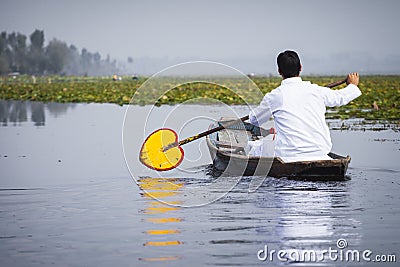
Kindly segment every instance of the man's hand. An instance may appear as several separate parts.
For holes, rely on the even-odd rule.
[[[349,84],[353,84],[357,86],[358,86],[359,82],[359,74],[356,72],[352,73],[351,73],[347,75],[347,79],[346,81],[347,85]]]

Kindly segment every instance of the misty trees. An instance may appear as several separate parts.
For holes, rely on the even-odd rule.
[[[45,72],[46,68],[46,59],[44,53],[44,32],[39,30],[35,30],[30,36],[30,40],[31,44],[30,45],[29,56],[28,54],[29,64],[30,68],[28,72],[32,74],[40,74]]]
[[[109,55],[106,60],[102,60],[101,56],[98,52],[94,53],[89,52],[87,49],[83,48],[80,53],[77,48],[73,45],[68,46],[65,42],[55,39],[51,40],[45,47],[45,42],[44,31],[36,30],[29,36],[30,43],[27,45],[27,37],[22,34],[13,32],[13,33],[2,32],[0,35],[0,75],[4,75],[11,72],[19,72],[22,74],[27,74],[44,75],[48,74],[71,75],[103,75],[117,72],[116,63],[115,61],[110,62]]]
[[[4,73],[8,71],[9,69],[9,56],[7,50],[8,43],[7,38],[7,34],[6,32],[2,32],[0,35],[0,73]]]
[[[58,74],[62,72],[68,57],[69,51],[69,49],[66,43],[55,39],[51,40],[53,41],[50,41],[46,48],[45,55],[45,56],[47,60],[47,68],[50,74]]]
[[[27,51],[26,40],[26,36],[19,33],[14,33],[8,34],[5,32],[0,33],[0,72],[2,73],[6,72],[10,69],[14,71],[25,71],[27,67],[26,56]]]

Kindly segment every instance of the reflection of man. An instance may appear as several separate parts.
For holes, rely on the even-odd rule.
[[[331,159],[328,155],[332,147],[329,129],[325,121],[326,106],[331,107],[345,105],[362,94],[358,87],[359,79],[358,73],[352,73],[347,76],[347,87],[340,90],[333,90],[303,81],[299,76],[302,67],[297,53],[293,51],[286,51],[279,54],[277,58],[278,70],[283,79],[280,86],[265,95],[259,106],[249,114],[251,124],[259,125],[267,121],[272,116],[274,117],[277,134],[275,149],[275,155],[287,162],[309,160],[314,160]]]

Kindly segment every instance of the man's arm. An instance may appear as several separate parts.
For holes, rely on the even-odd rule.
[[[254,109],[251,110],[249,114],[249,122],[254,125],[259,126],[264,123],[268,121],[272,115],[273,112],[279,109],[282,104],[282,96],[279,90],[276,89],[266,94],[262,100],[259,106]]]
[[[250,113],[249,114],[249,122],[254,125],[259,126],[269,120],[269,119],[272,115],[268,104],[264,97],[259,106],[254,109],[251,109]]]
[[[359,74],[357,73],[350,73],[347,77],[347,82],[348,86],[342,89],[338,90],[333,90],[328,88],[324,88],[323,92],[323,96],[324,100],[326,106],[330,107],[346,105],[347,104],[354,99],[361,95],[361,92],[358,87],[359,81]]]

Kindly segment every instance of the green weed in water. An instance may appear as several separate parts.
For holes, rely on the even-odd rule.
[[[238,86],[234,78],[225,83],[226,87],[205,83],[195,83],[185,84],[172,89],[160,97],[156,96],[160,90],[141,91],[132,98],[136,91],[146,79],[142,77],[135,81],[126,76],[120,81],[114,81],[109,77],[63,77],[57,76],[32,78],[28,76],[20,76],[15,78],[3,77],[0,81],[0,99],[26,100],[48,102],[82,102],[87,103],[94,102],[98,103],[133,104],[143,105],[148,104],[162,105],[167,104],[171,105],[188,101],[194,98],[203,99],[205,104],[207,99],[214,99],[230,105],[246,104],[240,96],[233,93],[228,87]],[[359,85],[363,95],[343,107],[329,109],[325,117],[342,119],[353,118],[364,118],[370,120],[381,120],[400,121],[399,109],[400,95],[400,76],[362,76]],[[264,94],[279,86],[281,79],[277,77],[254,77],[253,81]],[[341,79],[343,77],[303,77],[303,80],[309,80],[314,83],[324,85]],[[246,100],[252,104],[257,104],[261,99],[252,99],[250,91]],[[344,84],[336,88],[344,88]]]

